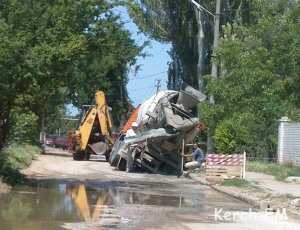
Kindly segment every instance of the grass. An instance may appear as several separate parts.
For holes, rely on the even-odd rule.
[[[14,184],[19,182],[22,180],[22,176],[19,171],[29,166],[35,156],[41,153],[41,149],[39,147],[27,144],[18,144],[14,143],[5,148],[1,150],[0,155],[0,177],[2,177],[3,181],[8,183],[10,184]]]
[[[248,187],[250,185],[248,181],[241,179],[235,179],[237,178],[233,179],[224,180],[221,185],[223,186],[236,187]]]
[[[263,173],[274,176],[276,180],[282,181],[291,176],[300,177],[300,167],[298,167],[291,165],[281,165],[273,163],[266,163],[258,161],[254,161],[252,162],[247,162],[247,171],[258,172]]]

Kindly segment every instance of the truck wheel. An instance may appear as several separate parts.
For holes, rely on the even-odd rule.
[[[110,158],[110,153],[106,153],[104,154],[105,156],[106,162],[109,162]]]
[[[89,161],[90,160],[90,156],[91,154],[87,152],[85,152],[84,155],[84,160]]]
[[[73,160],[79,160],[79,154],[76,152],[74,152],[73,155]]]
[[[73,159],[77,161],[81,161],[84,160],[85,156],[85,153],[83,151],[79,151],[74,153],[73,154]]]

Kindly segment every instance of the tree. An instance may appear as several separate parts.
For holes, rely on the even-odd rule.
[[[201,11],[198,15],[198,9],[194,8],[189,0],[143,0],[139,1],[131,0],[127,0],[130,14],[136,23],[142,31],[158,41],[171,43],[172,47],[170,53],[172,61],[169,67],[169,88],[177,90],[182,80],[191,85],[198,88],[198,77],[210,73],[210,63],[212,54],[213,34],[213,18],[205,12]],[[241,24],[246,24],[250,23],[256,19],[255,10],[256,1],[240,0],[223,0],[221,15],[222,24],[237,22]],[[215,1],[207,0],[200,2],[210,11],[215,13]]]
[[[216,105],[202,104],[202,114],[208,124],[215,124],[215,138],[217,149],[223,152],[239,152],[246,149],[251,155],[258,157],[274,157],[276,153],[278,119],[285,115],[295,118],[299,117],[299,99],[298,95],[299,87],[297,83],[299,76],[299,60],[298,45],[300,40],[298,35],[299,31],[299,23],[297,19],[300,5],[297,1],[280,1],[276,4],[266,1],[256,12],[261,15],[259,20],[255,23],[247,26],[236,24],[226,26],[224,37],[221,42],[217,58],[221,67],[221,77],[215,81],[207,77],[207,92],[215,95]]]
[[[284,115],[299,120],[300,93],[299,86],[300,59],[299,40],[299,1],[293,0],[280,0],[276,1],[260,0],[223,0],[221,10],[222,37],[216,58],[220,70],[218,79],[211,79],[210,75],[204,76],[204,90],[209,95],[214,95],[216,104],[212,106],[205,102],[199,105],[201,118],[213,132],[217,150],[221,152],[230,153],[246,150],[255,157],[274,156],[276,151],[277,127],[277,120]],[[195,19],[196,15],[189,1],[166,0],[162,1],[150,0],[142,0],[140,1],[130,1],[131,14],[142,30],[154,38],[165,42],[171,42],[172,48],[170,53],[172,60],[169,70],[169,88],[175,88],[182,79],[196,87],[198,57],[202,56],[203,67],[202,72],[203,76],[209,72],[211,60],[212,30],[212,21],[203,14],[201,20],[204,32],[203,49],[199,49],[196,38],[200,28]],[[215,1],[200,1],[209,11],[214,12]]]
[[[127,79],[127,69],[129,65],[134,63],[141,50],[130,37],[129,32],[125,30],[118,17],[113,14],[112,10],[114,6],[109,1],[91,0],[70,1],[60,0],[49,1],[45,0],[5,0],[0,3],[0,96],[1,101],[0,110],[0,149],[6,141],[9,133],[14,124],[12,112],[16,108],[23,108],[19,112],[27,111],[34,114],[38,117],[39,130],[43,129],[46,120],[58,113],[66,103],[72,102],[76,105],[89,101],[97,88],[106,90],[115,115],[126,107],[127,97],[125,86]]]

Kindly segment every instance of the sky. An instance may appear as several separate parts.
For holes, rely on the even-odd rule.
[[[161,43],[151,39],[140,32],[137,26],[133,22],[130,18],[125,7],[119,7],[115,9],[115,12],[121,16],[121,20],[125,22],[125,26],[131,33],[133,38],[138,45],[142,45],[146,41],[150,41],[150,47],[145,48],[144,52],[148,53],[147,57],[143,58],[142,57],[138,58],[136,65],[141,65],[140,71],[136,75],[134,69],[134,65],[131,70],[128,77],[130,78],[127,88],[130,98],[134,106],[136,106],[144,101],[153,95],[156,91],[155,83],[157,79],[161,80],[161,90],[166,89],[167,87],[167,79],[168,63],[171,59],[168,53],[171,47],[170,44]]]

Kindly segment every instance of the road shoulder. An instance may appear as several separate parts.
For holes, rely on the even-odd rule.
[[[195,181],[202,184],[209,186],[213,189],[219,192],[223,193],[240,200],[246,202],[250,204],[254,207],[264,211],[267,210],[273,211],[285,209],[287,210],[288,214],[291,218],[295,218],[300,219],[300,206],[295,201],[299,201],[299,197],[296,197],[289,194],[279,193],[268,188],[268,184],[263,185],[258,183],[253,180],[253,176],[249,182],[249,186],[242,187],[228,186],[224,186],[219,184],[211,183],[205,180],[205,176],[197,174],[190,174],[190,178]]]

